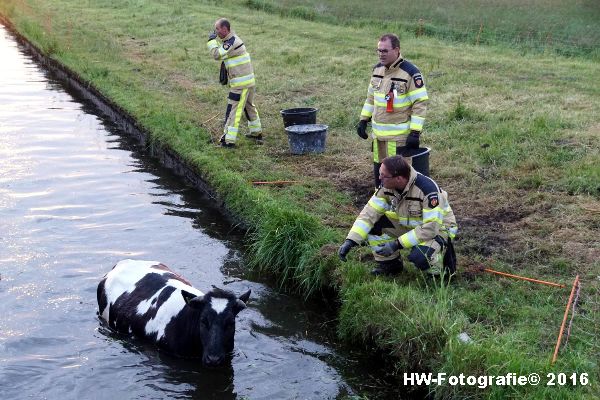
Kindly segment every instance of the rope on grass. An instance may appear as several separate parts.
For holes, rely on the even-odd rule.
[[[559,334],[557,341],[552,359],[551,364],[554,364],[557,358],[558,353],[564,330],[567,317],[568,317],[569,310],[571,306],[575,292],[576,287],[578,286],[579,280],[579,276],[578,274],[574,280],[570,295],[568,300],[563,318],[560,329]]]
[[[488,268],[483,268],[484,271],[495,274],[499,275],[528,281],[556,287],[563,288],[565,287],[565,285],[546,281],[535,279],[517,275],[505,273]]]

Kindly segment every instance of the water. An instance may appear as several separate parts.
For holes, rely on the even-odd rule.
[[[248,276],[243,261],[241,233],[234,230],[209,201],[174,177],[90,106],[77,100],[22,53],[13,38],[0,26],[0,280],[0,387],[2,399],[235,399],[310,399],[341,398],[357,392],[350,383],[367,379],[358,358],[329,344],[329,333],[334,326],[318,306],[309,307]],[[241,293],[252,288],[250,306],[238,316],[235,353],[230,367],[210,371],[199,366],[197,360],[181,360],[162,354],[149,344],[113,333],[98,322],[95,288],[104,274],[118,261],[127,257],[162,261],[206,293],[213,284]]]

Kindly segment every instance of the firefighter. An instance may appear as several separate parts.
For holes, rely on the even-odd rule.
[[[230,87],[225,118],[224,132],[220,139],[221,147],[235,147],[242,117],[244,114],[247,120],[249,133],[246,137],[262,142],[262,128],[258,112],[254,103],[255,89],[255,79],[250,57],[242,40],[232,31],[228,20],[221,18],[214,23],[214,31],[209,34],[207,45],[209,51],[213,58],[222,61],[221,66],[220,82]]]
[[[457,226],[454,214],[448,201],[448,195],[430,178],[417,172],[402,156],[396,155],[382,160],[379,173],[382,184],[367,203],[354,223],[344,243],[340,246],[338,254],[342,261],[346,261],[346,256],[352,248],[367,240],[374,254],[378,266],[370,272],[375,275],[394,275],[402,271],[403,265],[400,249],[409,249],[408,260],[427,274],[436,276],[442,274],[448,276],[454,273],[456,268],[456,258],[452,241],[457,233]]]
[[[374,175],[376,187],[380,187],[379,172],[380,163],[385,157],[400,154],[404,149],[409,153],[419,148],[420,142],[420,136],[425,119],[428,96],[423,77],[418,68],[410,62],[402,58],[399,38],[393,34],[385,34],[379,39],[377,49],[379,62],[373,69],[372,75],[368,88],[367,97],[362,109],[359,122],[357,126],[357,134],[363,139],[368,139],[367,128],[367,122],[371,122],[373,140],[372,147],[374,158]]]

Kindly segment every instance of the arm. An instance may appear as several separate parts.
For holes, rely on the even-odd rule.
[[[355,221],[350,231],[347,236],[347,238],[359,244],[365,240],[368,234],[374,225],[385,213],[391,209],[391,207],[386,197],[378,196],[379,192],[376,192],[365,206]]]
[[[211,56],[216,60],[221,60],[225,58],[230,50],[233,48],[233,44],[235,40],[235,36],[232,36],[229,40],[224,41],[220,44],[216,37],[208,40],[207,47]]]
[[[414,74],[408,85],[407,93],[412,105],[411,111],[410,128],[411,131],[421,132],[423,128],[427,108],[428,96],[422,75],[419,71],[418,73]]]
[[[362,108],[360,118],[361,121],[370,121],[374,110],[374,89],[370,80],[369,82],[367,93],[367,97]]]

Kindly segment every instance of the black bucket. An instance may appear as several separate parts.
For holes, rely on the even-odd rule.
[[[400,154],[409,161],[414,169],[424,175],[429,177],[429,157],[431,149],[426,147],[422,148],[414,149],[407,149],[403,147],[398,149]]]
[[[280,110],[283,118],[284,126],[285,127],[296,125],[316,124],[316,116],[318,109],[314,108],[291,108],[293,109]]]
[[[293,125],[285,128],[288,135],[288,140],[290,148],[292,154],[321,153],[325,152],[325,143],[328,126],[320,124],[305,124],[301,125]]]

